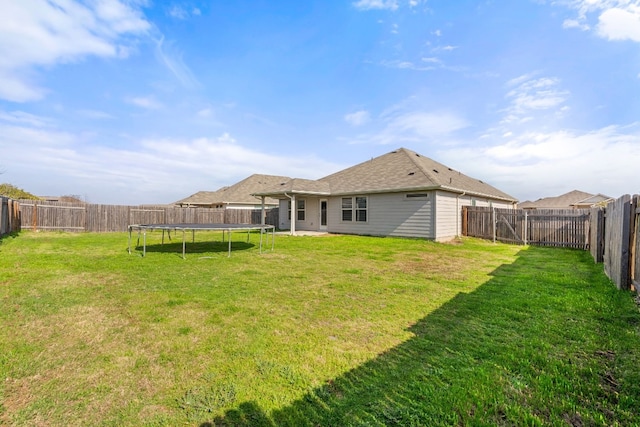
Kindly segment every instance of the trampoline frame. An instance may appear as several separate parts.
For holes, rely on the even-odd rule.
[[[213,223],[207,224],[197,224],[180,223],[176,224],[133,224],[128,226],[129,237],[128,242],[128,251],[131,255],[131,246],[132,230],[138,229],[138,239],[135,247],[139,246],[141,232],[143,237],[143,252],[142,257],[146,256],[146,234],[147,230],[153,231],[158,230],[162,230],[162,244],[164,244],[164,234],[166,230],[170,241],[171,239],[170,231],[174,231],[174,234],[182,230],[182,258],[186,260],[186,231],[192,231],[192,242],[195,242],[195,230],[212,231],[222,231],[223,243],[226,231],[228,242],[228,257],[231,256],[232,231],[247,231],[247,243],[249,240],[251,231],[260,230],[260,237],[259,250],[262,254],[263,242],[263,235],[266,235],[265,242],[268,246],[269,240],[269,234],[271,234],[271,251],[274,249],[275,226],[269,225],[229,224],[217,224]]]

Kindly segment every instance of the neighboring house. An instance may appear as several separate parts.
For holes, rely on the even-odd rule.
[[[214,208],[237,209],[261,209],[262,205],[261,199],[251,195],[273,186],[291,178],[279,176],[255,174],[231,186],[223,187],[216,191],[201,191],[174,203],[176,205],[183,207],[201,207]],[[278,207],[279,201],[273,198],[266,198],[264,202],[266,208]]]
[[[518,204],[518,208],[525,209],[581,209],[590,208],[596,206],[601,206],[614,199],[613,198],[600,194],[595,195],[585,192],[577,190],[574,190],[567,193],[554,197],[548,197],[539,199],[533,202],[527,201]]]
[[[461,234],[461,207],[470,205],[512,208],[517,203],[516,199],[484,182],[465,175],[444,165],[405,148],[394,151],[317,180],[289,179],[269,189],[256,193],[256,196],[279,199],[279,229],[289,229],[293,235],[297,230],[324,231],[331,233],[389,236],[420,237],[445,242]]]
[[[85,202],[80,199],[79,196],[38,196],[40,201],[53,202],[59,202],[72,203],[80,205],[85,204]]]

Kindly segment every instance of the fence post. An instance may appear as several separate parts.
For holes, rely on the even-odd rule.
[[[38,207],[37,201],[34,201],[32,216],[32,229],[33,231],[37,231],[37,205]]]
[[[527,245],[528,235],[528,213],[525,209],[524,216],[524,224],[523,237],[523,241],[524,245]]]
[[[462,230],[461,234],[462,236],[466,236],[468,232],[468,207],[463,205],[462,210]]]
[[[494,206],[492,209],[492,215],[493,233],[493,243],[496,243],[496,236],[497,232],[496,227],[497,227],[496,220],[496,209]]]

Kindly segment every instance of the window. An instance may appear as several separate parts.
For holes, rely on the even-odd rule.
[[[304,221],[305,219],[305,200],[303,199],[301,200],[297,200],[296,205],[297,203],[297,220],[300,221]]]
[[[353,202],[352,198],[342,198],[342,221],[352,221],[353,219]]]
[[[356,197],[356,221],[359,222],[366,222],[367,220],[367,198],[365,197]]]
[[[367,197],[362,196],[342,198],[342,221],[346,221],[349,222],[354,220],[354,217],[356,222],[366,222],[367,220],[368,201]]]
[[[289,199],[288,204],[288,220],[291,221],[291,202]]]

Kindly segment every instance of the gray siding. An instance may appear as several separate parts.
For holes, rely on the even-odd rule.
[[[484,198],[471,197],[466,195],[463,196],[453,193],[441,191],[436,191],[436,211],[437,223],[435,240],[440,241],[448,241],[460,235],[462,230],[461,225],[461,211],[463,206],[471,206],[505,208],[513,208],[513,204],[505,202],[492,200]]]
[[[295,201],[301,200],[305,200],[305,221],[296,220],[296,230],[303,231],[315,231],[319,230],[319,200],[314,197],[297,196]],[[279,223],[278,227],[283,230],[287,230],[291,228],[291,222],[288,217],[288,205],[289,199],[280,200],[279,209]],[[297,213],[294,206],[292,213],[292,218],[297,218]]]
[[[434,193],[429,191],[427,199],[406,199],[406,193],[398,193],[376,194],[368,196],[368,210],[366,222],[359,222],[355,221],[347,222],[342,221],[341,197],[329,197],[329,204],[328,231],[333,233],[356,234],[386,236],[434,238],[433,217],[433,203]]]

